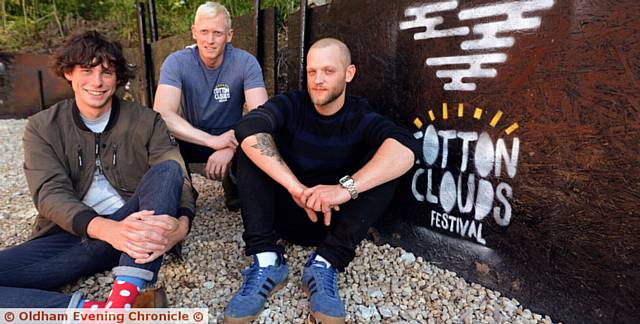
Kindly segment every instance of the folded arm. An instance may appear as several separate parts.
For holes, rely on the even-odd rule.
[[[232,130],[224,133],[218,136],[212,135],[194,127],[179,114],[179,110],[182,93],[181,89],[164,84],[160,84],[157,89],[153,109],[162,115],[162,117],[170,130],[176,137],[184,141],[211,148],[215,150],[226,148],[230,148],[234,149],[238,145]]]
[[[364,192],[401,176],[409,170],[414,165],[414,153],[408,148],[393,138],[388,138],[383,143],[369,162],[368,162],[352,176],[356,188],[359,193]]]
[[[280,154],[270,133],[258,133],[247,137],[241,142],[241,147],[249,159],[258,167],[278,183],[287,189],[296,203],[307,212],[307,214],[312,221],[317,221],[317,215],[310,209],[305,207],[300,198],[302,194],[307,187],[302,184],[288,166]]]

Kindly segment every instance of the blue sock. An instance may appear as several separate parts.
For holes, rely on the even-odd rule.
[[[135,277],[127,276],[116,276],[115,280],[118,281],[123,281],[134,285],[141,289],[144,288],[146,281],[143,279]]]

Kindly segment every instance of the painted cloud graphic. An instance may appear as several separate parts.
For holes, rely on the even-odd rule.
[[[418,28],[425,29],[414,34],[414,40],[424,40],[436,38],[473,35],[471,40],[463,40],[460,45],[460,49],[471,53],[463,55],[427,58],[426,66],[467,65],[466,69],[441,69],[436,72],[437,78],[450,79],[449,83],[444,84],[444,89],[450,91],[474,91],[477,83],[471,82],[463,82],[463,78],[491,78],[497,76],[497,70],[493,68],[483,68],[482,64],[495,64],[507,62],[507,54],[499,51],[511,47],[516,43],[513,36],[497,36],[501,34],[516,31],[537,29],[541,23],[541,18],[537,16],[531,16],[531,12],[548,9],[554,5],[554,0],[529,0],[483,5],[458,11],[457,17],[461,22],[490,17],[502,17],[507,16],[505,20],[476,24],[471,28],[465,26],[441,30],[435,28],[444,22],[444,18],[440,16],[430,16],[435,13],[458,9],[458,0],[429,3],[421,6],[406,8],[404,17],[416,19],[400,22],[400,30]],[[472,54],[478,50],[483,50],[482,54]],[[496,50],[492,53],[486,53],[488,50]]]

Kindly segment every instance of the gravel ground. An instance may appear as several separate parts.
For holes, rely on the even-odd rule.
[[[514,299],[503,297],[500,293],[466,281],[455,273],[438,267],[401,249],[387,245],[377,246],[366,240],[358,247],[356,258],[340,277],[340,293],[347,307],[347,322],[355,323],[553,323],[549,317],[533,313]],[[198,216],[182,250],[186,261],[181,262],[171,256],[167,258],[159,276],[159,282],[166,287],[172,307],[209,307],[211,323],[221,322],[225,305],[240,285],[240,270],[249,265],[250,259],[243,255],[242,227],[239,213],[228,212],[223,206],[221,185],[194,174],[195,187],[200,192]],[[24,241],[29,235],[31,223],[36,212],[31,201],[22,169],[23,153],[21,139],[26,120],[0,120],[0,238],[0,248],[8,247]],[[308,303],[304,297],[300,286],[301,270],[311,250],[285,243],[290,269],[290,279],[285,288],[271,297],[267,306],[256,322],[263,323],[303,323],[307,313]],[[88,278],[83,278],[64,288],[64,293],[82,289],[92,298],[105,299],[112,282],[110,272],[104,272]]]

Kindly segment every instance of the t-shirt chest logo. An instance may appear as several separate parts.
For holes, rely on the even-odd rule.
[[[214,98],[220,103],[225,102],[230,99],[231,94],[230,93],[230,88],[228,84],[224,83],[217,83],[213,90],[214,94]]]

